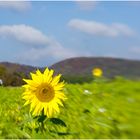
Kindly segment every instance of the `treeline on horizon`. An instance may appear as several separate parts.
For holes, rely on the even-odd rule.
[[[23,78],[28,78],[31,76],[28,74],[23,73],[25,72],[17,72],[9,73],[5,67],[4,66],[0,66],[0,78],[3,82],[3,86],[20,86],[26,83],[23,81]],[[67,83],[80,83],[93,81],[91,80],[93,79],[92,76],[81,76],[83,75],[77,76],[68,76],[64,75],[66,76],[62,76],[61,80],[63,80]]]
[[[3,86],[20,86],[26,83],[23,80],[23,78],[30,78],[30,75],[28,70],[28,72],[23,70],[24,71],[13,71],[11,72],[9,67],[9,69],[3,66],[0,66],[0,78],[3,82]],[[89,83],[90,82],[94,79],[93,78],[92,74],[85,74],[77,75],[79,74],[73,75],[69,75],[71,74],[64,75],[62,74],[61,80],[63,80],[67,83],[79,83],[79,84],[87,82]],[[113,79],[118,76],[121,76],[125,78],[136,80],[140,80],[140,77],[139,77],[134,74],[132,78],[132,73],[131,75],[127,74],[129,75],[112,75],[110,71],[110,75],[105,75],[104,74],[105,78],[109,79]],[[35,70],[33,69],[34,70],[29,72],[33,72]],[[43,72],[43,68],[41,71]]]
[[[24,82],[22,79],[26,77],[28,77],[22,72],[17,72],[9,73],[5,67],[4,66],[0,66],[0,78],[3,82],[3,85],[6,86],[20,86],[25,83]]]

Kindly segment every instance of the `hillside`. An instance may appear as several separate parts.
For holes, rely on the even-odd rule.
[[[30,72],[33,71],[34,71],[38,68],[36,67],[24,65],[13,63],[5,62],[1,62],[0,65],[0,79],[2,79],[5,86],[10,86],[8,85],[15,86],[19,86],[23,84],[24,83],[22,79],[25,78],[27,78],[28,77]]]
[[[9,73],[20,72],[25,74],[25,75],[29,74],[30,71],[33,71],[38,68],[31,66],[27,65],[23,65],[14,63],[6,62],[0,62],[0,67],[3,67],[7,69],[5,70]]]
[[[132,78],[136,78],[140,77],[140,61],[132,60],[118,59],[114,58],[92,57],[78,57],[80,58],[75,58],[67,59],[63,61],[57,63],[51,66],[51,68],[55,69],[58,73],[62,73],[64,75],[78,76],[76,75],[90,76],[91,74],[91,72],[93,68],[97,67],[101,68],[104,72],[104,76],[106,77],[123,76]]]
[[[111,78],[115,76],[122,76],[127,78],[131,78],[140,79],[140,61],[129,60],[112,58],[94,57],[80,57],[76,58],[73,58],[64,60],[57,63],[49,67],[54,69],[56,73],[60,73],[63,75],[63,79],[67,81],[68,82],[73,82],[71,83],[78,82],[83,82],[90,81],[92,80],[92,76],[91,73],[92,69],[98,67],[102,69],[105,77]],[[4,83],[7,83],[4,85],[10,85],[15,86],[23,84],[23,80],[22,79],[29,76],[30,71],[34,71],[38,68],[42,70],[43,72],[44,68],[18,64],[6,62],[1,62],[0,65],[0,79],[3,79]]]

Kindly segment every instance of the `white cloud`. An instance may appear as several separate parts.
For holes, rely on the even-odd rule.
[[[82,32],[83,32],[93,35],[103,36],[116,37],[120,35],[122,35],[129,36],[134,35],[134,31],[131,28],[124,24],[118,23],[106,24],[94,21],[90,21],[78,19],[73,19],[69,21],[68,26],[69,26]]]
[[[79,6],[81,10],[91,10],[95,8],[98,2],[96,1],[75,1],[78,6]]]
[[[118,35],[119,33],[122,34],[130,36],[134,34],[134,32],[131,28],[124,24],[117,23],[113,23],[112,26],[112,27],[118,31]]]
[[[31,2],[27,1],[0,1],[0,8],[5,8],[14,10],[19,11],[25,11],[29,9],[30,9],[31,5]]]
[[[57,41],[53,39],[50,39],[49,41],[49,45],[45,44],[47,45],[42,48],[32,48],[23,54],[20,54],[19,58],[20,56],[20,60],[21,59],[25,61],[32,61],[30,62],[37,61],[43,59],[53,58],[54,59],[59,60],[71,57],[73,57],[77,56],[77,53],[67,48],[65,48]]]
[[[25,45],[20,45],[23,46],[28,46],[24,48],[24,50],[29,49],[25,52],[22,52],[17,54],[17,56],[18,60],[26,62],[28,61],[30,62],[34,62],[43,59],[51,58],[60,60],[66,58],[77,56],[77,53],[67,48],[65,48],[57,41],[56,40],[49,37],[44,34],[39,30],[33,27],[25,25],[1,25],[0,28],[0,37],[3,38],[3,37],[7,39],[14,39],[14,41],[18,41],[20,43]]]
[[[48,43],[48,38],[40,31],[30,26],[24,25],[1,25],[0,28],[0,35],[1,37],[12,38],[20,42],[24,43],[28,45],[36,45],[40,46]]]

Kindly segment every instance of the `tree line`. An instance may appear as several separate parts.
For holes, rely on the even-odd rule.
[[[24,84],[24,81],[21,79],[28,77],[22,72],[15,72],[11,73],[7,71],[7,70],[4,66],[0,66],[0,79],[2,80],[3,84],[3,86],[20,86]]]

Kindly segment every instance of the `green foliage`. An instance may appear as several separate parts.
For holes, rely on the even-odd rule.
[[[69,83],[73,83],[73,84],[77,83],[81,84],[87,82],[91,82],[93,80],[93,76],[90,75],[86,76],[81,76],[83,75],[79,76],[71,76],[65,75],[63,76],[62,74],[62,79],[68,82]]]
[[[22,73],[18,72],[14,72],[13,74],[5,72],[5,74],[4,72],[1,76],[0,74],[0,77],[3,81],[4,86],[20,86],[24,84],[22,83],[24,83],[22,79],[26,76]]]
[[[64,121],[58,118],[50,118],[50,121],[55,124],[58,125],[60,125],[66,127],[66,125]]]
[[[4,75],[6,72],[6,68],[2,66],[0,66],[0,76]]]
[[[29,106],[23,107],[24,101],[20,98],[23,91],[23,89],[19,87],[18,88],[10,87],[0,87],[0,138],[32,138],[36,139],[47,138],[62,138],[66,139],[85,138],[98,139],[96,138],[120,139],[118,138],[124,139],[133,138],[137,139],[140,138],[140,133],[139,129],[140,125],[140,110],[139,112],[140,104],[140,81],[134,81],[125,79],[121,77],[117,77],[111,80],[101,79],[96,79],[90,83],[76,84],[68,84],[64,90],[65,93],[68,99],[64,103],[64,108],[61,108],[61,113],[57,115],[50,119],[46,118],[40,118],[40,122],[38,124],[35,118],[33,118],[29,112]],[[39,130],[42,120],[44,121],[44,128],[45,132],[43,134]]]

